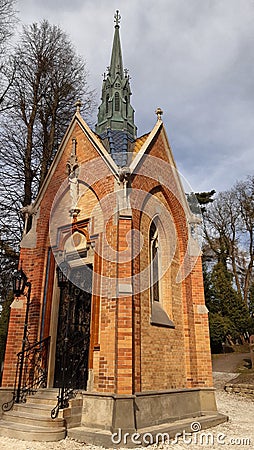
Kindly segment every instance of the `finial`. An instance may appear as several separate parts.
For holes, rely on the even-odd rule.
[[[82,103],[80,99],[75,103],[76,111],[76,112],[80,113],[80,109],[82,105]]]
[[[163,113],[162,109],[158,107],[155,112],[157,116],[158,120],[162,120],[161,117]]]
[[[121,18],[119,11],[120,10],[116,10],[116,12],[114,16],[115,27],[118,27],[119,29],[119,26]]]

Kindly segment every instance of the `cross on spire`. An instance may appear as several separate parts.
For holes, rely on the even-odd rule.
[[[116,12],[114,16],[115,27],[118,27],[119,29],[120,19],[121,21],[121,16],[118,9],[117,11],[116,9]]]

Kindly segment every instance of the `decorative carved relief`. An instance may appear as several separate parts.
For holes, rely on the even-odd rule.
[[[93,236],[93,240],[92,242],[89,233],[89,220],[85,220],[80,222],[75,222],[71,225],[67,225],[58,229],[57,238],[57,244],[53,250],[56,261],[58,265],[65,260],[73,267],[80,264],[80,259],[86,263],[92,263],[94,258],[94,249],[96,236]]]
[[[77,208],[77,204],[79,196],[79,183],[78,179],[79,173],[79,166],[76,151],[77,142],[75,138],[73,138],[72,141],[72,149],[71,154],[66,166],[68,175],[69,177],[70,195],[71,199],[70,212],[71,216],[76,220],[78,214],[79,214],[80,210],[81,209]]]

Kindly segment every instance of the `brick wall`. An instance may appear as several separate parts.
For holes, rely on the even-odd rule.
[[[136,314],[136,342],[140,342],[141,354],[137,353],[136,364],[136,390],[156,390],[180,387],[212,386],[212,373],[208,321],[208,315],[205,307],[201,257],[195,259],[187,258],[187,262],[192,268],[191,273],[180,283],[176,283],[176,277],[187,253],[188,233],[186,218],[186,214],[183,208],[183,202],[175,179],[174,162],[170,160],[170,153],[165,151],[165,137],[162,132],[155,140],[149,150],[150,155],[170,163],[166,179],[172,179],[171,185],[162,186],[156,182],[153,170],[155,171],[156,161],[152,164],[151,177],[136,175],[133,184],[135,188],[142,186],[142,190],[150,193],[158,198],[159,203],[166,207],[170,212],[176,232],[177,244],[172,262],[161,281],[161,297],[164,308],[175,325],[175,329],[164,329],[150,324],[151,310],[151,298],[149,289],[135,296]],[[140,215],[136,212],[136,228],[140,227],[144,240],[144,245],[139,259],[135,262],[134,267],[139,270],[138,263],[143,271],[149,261],[148,236],[151,217],[147,217],[144,213]],[[166,247],[168,250],[170,243],[170,230],[165,230],[166,236]],[[147,202],[145,206],[149,212],[152,210]],[[157,179],[160,180],[159,170]]]
[[[77,140],[77,155],[80,166],[80,193],[78,221],[90,218],[89,233],[95,235],[94,278],[94,293],[92,299],[92,315],[89,366],[93,371],[93,390],[100,392],[111,392],[129,394],[133,392],[197,386],[212,386],[207,315],[204,306],[203,286],[201,261],[198,259],[191,273],[182,283],[177,283],[176,278],[187,251],[188,232],[184,208],[180,200],[181,194],[174,170],[174,166],[163,130],[156,137],[148,150],[149,154],[167,163],[171,162],[166,176],[171,186],[161,186],[159,166],[153,165],[146,174],[136,174],[132,180],[132,187],[143,191],[140,198],[134,194],[132,211],[117,212],[115,199],[112,194],[119,185],[102,159],[98,161],[98,154],[77,123],[66,142],[61,156],[39,204],[39,216],[37,222],[37,245],[33,248],[21,248],[22,266],[32,284],[29,324],[31,339],[35,341],[39,336],[48,251],[49,246],[57,243],[57,234],[59,226],[71,224],[72,219],[69,214],[70,196],[65,165],[70,157],[73,137]],[[161,265],[165,270],[160,283],[162,305],[176,328],[166,328],[150,324],[151,302],[149,284],[149,270],[145,271],[149,264],[149,230],[152,214],[160,214],[160,206],[167,211],[171,226],[160,223],[161,255]],[[12,386],[14,381],[15,357],[21,346],[25,309],[25,298],[21,308],[16,308],[14,303],[11,313],[2,386]],[[138,250],[142,240],[137,235],[129,248],[126,236],[133,228],[140,231],[143,237],[143,246],[139,255]],[[66,182],[51,217],[50,238],[49,229],[51,209],[58,190]],[[133,282],[134,296],[131,291],[130,276],[134,276]],[[156,199],[158,207],[153,210],[152,199]],[[151,200],[147,200],[144,193],[151,193]],[[171,261],[168,265],[167,252],[171,255]]]

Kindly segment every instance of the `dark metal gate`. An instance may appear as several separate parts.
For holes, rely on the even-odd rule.
[[[70,273],[69,280],[63,288],[61,288],[56,349],[54,386],[59,388],[63,386],[68,389],[86,389],[88,376],[88,363],[90,335],[91,301],[92,277],[92,265],[84,265],[84,266],[73,268]]]

